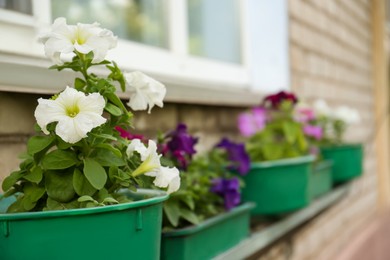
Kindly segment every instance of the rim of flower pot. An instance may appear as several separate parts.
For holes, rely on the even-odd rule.
[[[333,166],[334,162],[331,160],[320,160],[322,161],[318,161],[314,162],[314,169],[317,171],[319,171],[330,167]]]
[[[294,165],[297,164],[307,163],[311,162],[315,160],[315,156],[311,155],[305,155],[307,156],[303,156],[292,158],[283,159],[277,160],[267,161],[259,162],[255,162],[251,163],[251,168],[266,168],[278,166]]]
[[[163,231],[162,234],[165,237],[172,237],[192,235],[193,234],[201,231],[220,222],[233,216],[238,215],[245,211],[249,211],[255,207],[255,203],[251,202],[246,202],[236,207],[231,210],[217,215],[207,219],[204,221],[196,225],[191,225],[191,226],[179,229],[167,231]]]
[[[167,192],[159,190],[143,189],[138,189],[136,193],[129,190],[121,190],[120,193],[127,193],[137,197],[148,196],[153,196],[148,198],[134,201],[117,204],[98,207],[73,209],[32,212],[8,213],[0,213],[0,220],[24,219],[46,218],[67,216],[84,215],[92,214],[101,213],[112,211],[120,211],[135,208],[153,205],[153,204],[157,204],[166,200],[170,197]],[[0,194],[0,199],[2,196]]]
[[[334,149],[341,150],[353,148],[362,148],[363,146],[363,144],[361,143],[346,143],[344,144],[338,144],[328,145],[324,145],[319,148],[322,150],[336,150]]]

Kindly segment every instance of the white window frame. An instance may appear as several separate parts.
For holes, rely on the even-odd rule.
[[[107,58],[116,61],[123,70],[127,71],[140,70],[151,75],[166,84],[168,88],[167,100],[177,102],[242,105],[257,104],[262,93],[277,89],[288,89],[289,81],[288,47],[287,24],[287,0],[265,1],[263,6],[267,12],[272,12],[272,7],[279,3],[279,13],[285,13],[285,20],[279,21],[279,26],[283,27],[282,34],[279,40],[284,38],[286,49],[282,52],[274,47],[272,40],[268,40],[261,44],[261,50],[256,48],[261,37],[261,31],[250,25],[257,14],[253,14],[250,10],[258,0],[236,0],[240,3],[242,54],[242,64],[235,64],[188,55],[186,1],[182,0],[167,0],[170,20],[168,25],[170,33],[169,39],[170,45],[168,50],[120,39],[117,48],[110,51]],[[0,9],[0,38],[8,40],[0,40],[0,90],[45,93],[54,93],[64,88],[64,84],[71,85],[74,72],[61,73],[61,77],[57,72],[46,70],[52,64],[44,55],[42,45],[37,41],[37,37],[42,28],[48,27],[51,22],[51,11],[50,0],[33,0],[33,16]],[[261,22],[268,27],[278,15],[269,15]],[[267,54],[275,60],[275,54],[279,55],[276,68],[267,62]],[[271,79],[267,80],[267,75],[275,75],[275,71],[280,70],[281,77]],[[258,71],[264,72],[263,76],[266,80],[262,83],[258,76]],[[266,54],[261,62],[253,58],[263,57],[261,53]],[[267,50],[273,48],[272,53]]]

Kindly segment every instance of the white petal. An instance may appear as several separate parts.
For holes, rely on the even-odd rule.
[[[137,151],[141,156],[147,156],[147,149],[143,143],[142,143],[140,139],[132,139],[130,143],[127,148],[126,153],[128,157],[131,157],[134,151]]]
[[[158,155],[157,151],[157,147],[156,143],[152,140],[149,140],[148,143],[148,147],[146,152],[142,153],[140,152],[142,151],[135,150],[141,154],[141,160],[143,160],[143,161],[147,159],[147,157],[152,158],[151,160],[153,160],[155,164],[160,164],[160,156],[162,155]]]
[[[63,119],[63,118],[65,114],[65,108],[60,104],[54,100],[50,100],[41,98],[39,99],[38,100],[38,105],[35,111],[34,115],[36,119],[38,124],[41,128],[42,130],[45,134],[49,134],[46,127],[49,123],[55,122]]]
[[[149,105],[148,114],[151,110],[155,105],[162,107],[164,98],[166,93],[166,89],[163,84],[144,74],[138,71],[136,71],[131,73],[127,73],[124,75],[127,83],[127,88],[131,95],[130,100],[128,104],[132,109],[137,110],[146,109]],[[147,103],[147,106],[144,104]]]
[[[96,113],[100,115],[103,113],[104,108],[106,104],[105,100],[101,94],[97,93],[93,93],[86,96],[84,96],[79,99],[77,104],[82,111],[85,112],[89,112]]]
[[[148,106],[148,103],[145,96],[141,93],[135,92],[136,93],[132,94],[127,105],[131,108],[136,111],[142,110],[146,110]]]
[[[87,132],[89,132],[85,129],[86,125],[80,125],[75,119],[70,117],[67,117],[60,121],[59,121],[56,127],[55,131],[57,135],[61,137],[65,142],[74,144],[75,143],[86,137],[87,137]]]
[[[168,187],[168,191],[166,192],[171,193],[177,191],[180,187],[180,176],[179,171],[177,168],[161,167],[160,172],[156,177],[153,183],[158,187],[164,188]]]

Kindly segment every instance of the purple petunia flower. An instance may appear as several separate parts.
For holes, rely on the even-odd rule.
[[[231,162],[230,166],[229,164],[229,169],[238,171],[241,175],[244,175],[249,171],[250,167],[250,160],[249,156],[246,152],[244,145],[245,144],[237,144],[233,142],[232,142],[226,138],[224,138],[220,141],[221,142],[215,146],[226,150],[228,157],[228,158]]]
[[[238,126],[240,131],[243,136],[250,136],[262,130],[265,126],[267,118],[266,109],[265,109],[261,107],[255,107],[249,113],[245,113],[241,114],[238,118]]]
[[[292,93],[287,92],[283,91],[281,91],[276,94],[270,95],[264,98],[263,103],[265,104],[269,103],[270,104],[272,108],[277,109],[282,102],[286,100],[288,100],[292,102],[294,104],[298,102],[298,100],[296,96]]]
[[[170,136],[171,140],[167,144],[170,151],[183,151],[187,154],[188,154],[192,155],[196,153],[196,151],[193,146],[197,143],[198,139],[193,137],[187,133],[187,126],[184,124],[178,124],[176,130],[175,130],[171,132],[167,135],[168,139]]]
[[[215,179],[213,181],[213,186],[211,187],[211,191],[223,197],[224,199],[224,205],[226,210],[229,210],[233,208],[240,203],[241,199],[241,196],[239,190],[239,181],[237,177],[235,177],[231,179],[225,179],[221,178]]]
[[[318,140],[320,140],[322,138],[323,134],[323,129],[319,126],[309,125],[305,125],[303,129],[304,133],[308,136],[312,137]]]
[[[167,134],[165,138],[169,140],[163,150],[163,154],[170,152],[172,156],[176,158],[177,161],[183,169],[186,169],[188,162],[188,156],[190,159],[192,155],[196,153],[194,146],[198,141],[198,139],[192,136],[187,133],[187,126],[184,124],[178,124],[175,130]]]

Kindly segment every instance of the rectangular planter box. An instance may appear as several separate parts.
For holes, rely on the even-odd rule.
[[[162,203],[169,197],[163,192],[148,190],[139,190],[135,196],[129,195],[134,198],[140,195],[140,200],[126,203],[101,207],[63,210],[19,213],[3,213],[13,201],[9,198],[0,201],[0,208],[4,211],[0,213],[0,259],[24,260],[29,259],[83,260],[88,259],[158,259],[160,254],[160,247],[162,216]]]
[[[302,157],[256,163],[251,163],[251,170],[243,178],[245,182],[245,186],[242,190],[242,195],[243,201],[252,201],[257,205],[252,211],[252,215],[270,215],[286,213],[306,206],[310,203],[309,184],[309,177],[311,170],[311,164],[314,160],[314,156],[306,156]]]
[[[361,144],[357,144],[355,145],[341,145],[335,146],[321,147],[321,154],[324,159],[333,161],[333,169],[332,178],[334,183],[339,183],[347,181],[359,176],[362,174],[363,162],[363,148]]]
[[[312,199],[318,198],[319,197],[325,194],[331,190],[332,186],[332,168],[333,162],[329,160],[325,161],[321,161],[313,163],[312,168],[312,170],[310,176],[310,186],[309,184],[310,190],[310,195]]]
[[[247,237],[250,232],[250,210],[255,206],[251,203],[246,203],[230,210],[231,211],[218,215],[206,220],[198,225],[162,233],[161,260],[187,260],[210,259],[234,246]]]

